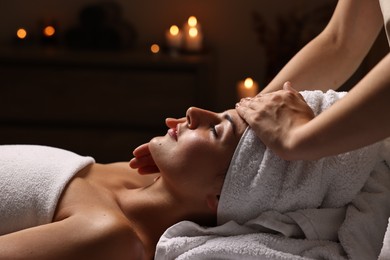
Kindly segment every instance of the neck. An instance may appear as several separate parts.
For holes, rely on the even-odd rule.
[[[195,201],[184,197],[176,193],[171,189],[167,185],[162,178],[149,186],[144,188],[128,190],[124,191],[119,197],[119,202],[123,211],[127,217],[133,224],[144,243],[153,246],[157,244],[158,240],[165,230],[174,224],[184,220],[192,221],[204,225],[213,225],[215,216],[209,211],[205,203],[199,201]]]

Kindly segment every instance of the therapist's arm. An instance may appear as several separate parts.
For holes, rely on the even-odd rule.
[[[248,100],[243,100],[236,109],[240,114],[256,132],[260,139],[280,156],[285,159],[292,160],[303,159],[308,160],[315,159],[348,151],[368,145],[390,136],[390,122],[389,118],[390,108],[390,54],[389,54],[375,67],[342,99],[337,102],[331,107],[313,119],[307,111],[307,107],[299,93],[292,89],[283,90],[267,94]]]
[[[318,89],[322,90],[335,89],[339,88],[355,71],[361,63],[373,44],[383,25],[383,21],[378,1],[366,0],[340,0],[329,23],[322,33],[314,39],[292,58],[289,62],[265,88],[261,93],[267,93],[281,89],[284,82],[290,81],[297,90],[303,90]]]

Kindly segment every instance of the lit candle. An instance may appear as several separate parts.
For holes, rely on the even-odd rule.
[[[257,82],[256,82],[251,78],[249,77],[244,80],[238,82],[237,85],[237,92],[239,101],[242,98],[249,97],[253,97],[258,94],[259,88]]]
[[[43,36],[46,37],[51,38],[49,37],[54,37],[54,36],[56,32],[55,28],[53,26],[49,25],[45,27],[44,27],[42,31]]]
[[[27,35],[27,33],[26,29],[22,28],[19,28],[16,33],[17,38],[21,40],[22,40],[26,39]]]
[[[40,35],[41,33],[41,40],[43,44],[47,44],[49,45],[56,44],[58,40],[57,34],[58,34],[57,30],[57,26],[55,21],[49,23],[45,23],[47,22],[42,23],[41,30]]]
[[[200,24],[199,25],[197,18],[194,16],[192,16],[188,18],[187,22],[184,26],[185,38],[185,46],[188,51],[199,51],[202,49],[203,41],[203,36]]]
[[[30,42],[30,36],[26,28],[21,27],[16,30],[16,31],[14,40],[16,44],[20,44],[22,45],[26,44]]]
[[[160,46],[157,44],[152,44],[150,48],[151,52],[154,54],[158,54],[160,50]]]
[[[166,33],[166,37],[167,45],[172,49],[180,49],[182,44],[182,38],[183,38],[182,34],[180,30],[177,25],[172,25],[168,31]]]

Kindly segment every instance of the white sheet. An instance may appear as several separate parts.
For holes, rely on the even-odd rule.
[[[333,227],[334,235],[325,234],[315,231],[322,228],[321,221],[328,219],[323,215],[309,214],[307,221],[310,225],[306,226],[296,222],[292,219],[285,221],[281,220],[279,226],[275,220],[275,215],[268,213],[271,218],[266,217],[253,220],[243,225],[230,221],[223,225],[212,228],[205,228],[188,221],[181,222],[171,227],[163,234],[158,243],[155,258],[156,260],[171,259],[183,260],[198,259],[239,259],[243,260],[264,259],[341,259],[365,260],[377,259],[382,246],[382,242],[390,213],[390,169],[382,163],[372,173],[362,191],[351,204],[345,208],[345,218],[340,220],[340,227]],[[319,235],[318,239],[311,239],[287,237],[281,233],[300,235],[299,229],[306,231],[310,229]],[[275,228],[270,228],[269,224],[261,225],[269,219],[273,219]],[[297,211],[281,215],[286,219]],[[327,240],[336,235],[336,241]],[[290,231],[298,228],[298,233]],[[310,211],[315,212],[315,208]]]

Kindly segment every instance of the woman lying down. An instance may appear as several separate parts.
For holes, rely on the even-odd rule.
[[[168,119],[166,123],[169,129],[166,135],[152,139],[147,147],[160,171],[159,178],[153,181],[156,176],[141,176],[129,167],[128,163],[98,164],[90,157],[83,157],[68,151],[42,146],[8,145],[0,146],[0,259],[153,259],[157,241],[166,229],[179,221],[188,220],[204,225],[215,225],[218,200],[226,171],[235,148],[247,126],[233,109],[219,114],[193,107],[187,110],[186,120]],[[144,149],[140,147],[135,153],[142,153]]]
[[[156,259],[335,259],[377,259],[380,254],[390,212],[390,146],[386,149],[384,145],[388,140],[355,151],[313,161],[284,161],[261,143],[252,129],[248,128],[244,133],[235,151],[225,178],[218,205],[217,217],[219,226],[211,228],[205,228],[188,221],[181,222],[168,229],[159,240],[156,251]],[[345,95],[346,93],[311,91],[301,93],[316,116]]]
[[[217,220],[217,208],[220,224],[234,219],[236,210],[230,207],[236,192],[241,194],[247,192],[231,182],[232,165],[237,160],[240,148],[251,132],[235,110],[229,110],[222,113],[216,113],[196,108],[189,108],[185,120],[167,119],[166,123],[169,129],[165,136],[157,137],[134,151],[136,157],[130,164],[144,173],[159,170],[159,175],[140,176],[125,163],[101,164],[95,163],[93,158],[80,156],[64,150],[42,146],[10,145],[0,146],[0,259],[26,258],[31,259],[153,259],[157,243],[164,231],[176,223],[184,220],[204,226],[214,226]],[[307,189],[311,192],[297,200],[284,199],[280,211],[291,209],[288,205],[312,208],[320,207],[326,199],[327,189],[332,189],[328,182],[321,191],[322,197],[306,204],[305,199],[319,192],[314,188]],[[345,183],[332,190],[342,190],[347,193],[339,203],[340,207],[350,202],[364,184],[364,178],[359,178],[352,191],[345,189]],[[343,159],[360,161],[359,154],[344,155]],[[304,173],[311,169],[303,165],[296,174],[306,178]],[[246,203],[255,198],[249,197],[245,199],[241,197],[238,202],[245,208]],[[266,211],[268,206],[273,204],[273,194],[267,204],[260,209]],[[223,205],[218,206],[223,184],[224,193],[220,200],[225,201]],[[229,167],[228,186],[223,180]],[[152,160],[152,170],[139,165],[148,165]],[[294,195],[295,187],[289,186],[290,195]],[[374,148],[367,148],[368,153],[373,155]],[[273,182],[265,183],[271,191]],[[372,160],[368,158],[368,162],[367,167],[372,167]],[[357,164],[355,170],[366,169]],[[245,213],[245,221],[253,217]],[[330,158],[337,163],[342,162],[335,158]],[[232,193],[225,196],[231,188]],[[337,199],[330,196],[328,200]],[[234,161],[230,163],[234,153]],[[242,139],[244,132],[246,137]]]

